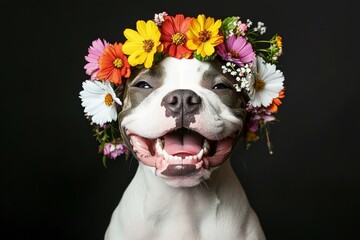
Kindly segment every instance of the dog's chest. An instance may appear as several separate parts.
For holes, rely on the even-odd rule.
[[[219,201],[216,197],[208,197],[186,191],[186,193],[182,192],[161,198],[161,202],[159,204],[159,199],[147,199],[146,204],[145,216],[147,216],[146,223],[154,227],[155,231],[156,239],[192,239],[196,236],[203,240],[205,229],[214,228],[214,224],[216,217],[216,212],[218,207]]]
[[[221,237],[229,233],[236,234],[235,230],[228,228],[232,226],[224,226],[225,222],[218,218],[222,213],[221,201],[215,196],[200,196],[197,194],[186,194],[181,193],[174,195],[164,196],[161,198],[152,198],[152,196],[145,198],[143,210],[143,214],[144,218],[138,219],[136,228],[142,231],[135,231],[133,236],[138,235],[134,239],[179,240],[189,239],[194,240],[199,239],[221,239]],[[228,215],[226,221],[230,220]]]

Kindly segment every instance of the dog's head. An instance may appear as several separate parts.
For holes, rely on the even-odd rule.
[[[100,142],[98,151],[103,154],[103,163],[107,158],[114,159],[124,153],[128,154],[128,147],[141,163],[154,170],[155,174],[173,186],[193,186],[210,177],[211,171],[217,168],[227,159],[243,130],[244,134],[243,140],[247,148],[251,142],[260,140],[259,131],[264,128],[268,151],[272,154],[267,125],[277,119],[274,116],[284,97],[284,75],[275,65],[282,54],[282,37],[276,34],[269,39],[261,37],[267,29],[261,21],[253,27],[251,21],[244,22],[237,16],[226,17],[222,20],[200,14],[196,17],[185,17],[182,13],[171,16],[164,12],[155,15],[153,20],[136,22],[136,30],[128,28],[124,30],[125,42],[112,44],[100,39],[95,40],[88,49],[87,62],[84,68],[91,79],[83,82],[83,89],[80,93],[85,114],[93,126],[96,138]],[[112,124],[118,119],[119,129]],[[113,88],[116,87],[117,95]]]
[[[140,70],[138,74],[127,83],[122,112],[119,113],[119,125],[123,138],[139,161],[154,170],[155,174],[163,179],[172,186],[193,186],[210,177],[211,171],[221,165],[228,157],[233,147],[242,131],[246,112],[244,101],[240,93],[235,90],[233,86],[235,80],[229,75],[224,75],[216,61],[206,62],[195,59],[179,59],[167,57],[152,68]]]

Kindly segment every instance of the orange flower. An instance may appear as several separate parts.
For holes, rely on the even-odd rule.
[[[102,56],[101,55],[98,62],[99,64],[99,71],[96,77],[100,80],[107,80],[114,83],[116,85],[122,84],[122,77],[129,78],[131,73],[130,66],[127,59],[122,50],[122,43],[113,43],[115,44],[110,44],[106,47]]]
[[[280,99],[284,98],[285,97],[284,92],[285,89],[284,89],[282,90],[281,90],[278,97],[273,99],[273,101],[269,107],[268,106],[268,110],[274,113],[276,113],[278,110],[278,105],[279,107],[282,103]]]
[[[248,130],[245,134],[244,137],[245,142],[254,142],[259,140],[260,138],[256,133]]]
[[[161,26],[161,40],[164,41],[164,53],[170,53],[168,55],[179,59],[183,58],[187,58],[191,55],[192,51],[187,48],[185,44],[187,40],[186,33],[188,31],[190,23],[192,18],[188,17],[184,18],[184,15],[178,14],[174,17],[170,16],[166,16],[164,21]]]
[[[278,37],[277,35],[275,41],[276,39],[276,42],[277,47],[282,47],[282,37],[278,35]]]

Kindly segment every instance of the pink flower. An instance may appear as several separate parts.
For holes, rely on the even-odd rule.
[[[159,13],[154,15],[154,21],[157,26],[161,26],[164,21],[165,21],[165,17],[168,16],[168,13],[164,11],[165,12]]]
[[[103,152],[104,155],[109,157],[110,159],[114,159],[119,156],[125,153],[126,154],[128,153],[128,149],[122,144],[118,144],[106,143],[104,147]]]
[[[85,56],[85,60],[89,62],[84,66],[84,69],[86,69],[86,74],[90,75],[91,76],[91,80],[95,80],[96,76],[99,71],[99,69],[98,60],[103,53],[105,48],[110,44],[105,40],[102,40],[98,39],[92,42],[92,47],[91,45],[88,49],[88,54],[89,55]]]
[[[246,32],[248,28],[247,24],[244,23],[243,24],[240,20],[237,24],[239,30],[242,35],[246,33],[244,32]]]
[[[248,129],[252,132],[255,132],[259,130],[260,124],[261,124],[273,121],[276,119],[273,115],[272,117],[272,112],[266,108],[262,107],[254,107],[249,103],[248,102],[246,109],[248,113],[249,117],[248,118],[247,125]]]
[[[255,57],[255,54],[251,44],[243,37],[242,36],[238,36],[238,37],[234,34],[227,39],[225,43],[220,44],[217,48],[217,49],[216,53],[220,55],[221,56],[223,60],[233,62],[240,66],[244,66],[247,63],[249,63],[253,61]]]

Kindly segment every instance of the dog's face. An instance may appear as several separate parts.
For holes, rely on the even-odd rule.
[[[122,110],[119,114],[119,122],[122,135],[124,140],[140,162],[150,167],[158,177],[163,178],[170,186],[187,187],[193,186],[210,177],[211,172],[226,160],[238,138],[242,130],[246,112],[242,96],[233,88],[234,80],[230,76],[225,76],[216,61],[210,62],[202,62],[195,59],[179,59],[168,57],[150,69],[142,69],[132,80],[128,81]]]

